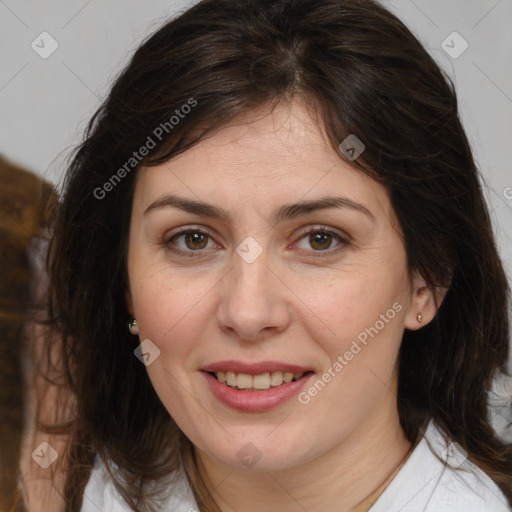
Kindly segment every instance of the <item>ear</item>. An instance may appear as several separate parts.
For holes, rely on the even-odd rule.
[[[127,308],[131,316],[133,317],[135,316],[134,314],[133,301],[131,293],[128,289],[125,293],[125,297]]]
[[[430,323],[435,316],[438,308],[441,305],[447,290],[446,288],[439,288],[431,289],[423,278],[419,273],[415,272],[412,281],[412,285],[410,307],[406,314],[404,328],[411,330],[417,330]],[[421,321],[420,323],[418,315],[421,315]]]

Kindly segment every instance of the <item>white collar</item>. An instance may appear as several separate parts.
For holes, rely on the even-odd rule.
[[[91,476],[84,492],[84,497],[81,512],[133,512],[130,508],[124,501],[116,490],[108,473],[101,459],[97,456],[95,460]],[[198,512],[199,508],[194,498],[193,493],[184,473],[180,472],[176,477],[172,484],[168,486],[170,498],[166,502],[162,512],[189,512],[193,511]]]
[[[400,470],[372,507],[370,512],[510,512],[505,496],[488,476],[466,458],[464,453],[457,443],[446,441],[440,429],[431,420],[423,437],[418,443]],[[89,482],[85,490],[81,512],[130,512],[130,508],[124,502],[115,489],[101,460],[97,456]],[[187,512],[199,510],[191,489],[184,474],[180,474],[177,481],[171,486],[171,496],[162,512]],[[443,460],[438,459],[434,452]]]
[[[370,512],[510,512],[506,498],[494,482],[481,470],[466,458],[466,452],[456,443],[449,441],[431,419],[424,435],[400,470],[372,507]]]

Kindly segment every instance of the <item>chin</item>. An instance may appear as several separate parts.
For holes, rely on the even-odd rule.
[[[298,450],[299,446],[303,449],[299,441],[294,445],[290,445],[290,439],[277,439],[270,442],[265,437],[270,430],[266,429],[265,434],[261,436],[254,436],[251,441],[247,436],[242,439],[232,439],[229,444],[220,451],[218,445],[208,450],[209,454],[219,462],[233,469],[239,470],[262,471],[275,471],[284,470],[297,465],[301,463],[301,455]]]

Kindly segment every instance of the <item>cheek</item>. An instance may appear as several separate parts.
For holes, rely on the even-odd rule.
[[[203,286],[195,280],[170,278],[166,272],[154,272],[133,284],[134,306],[140,328],[139,340],[149,339],[159,350],[159,356],[146,369],[155,390],[169,412],[179,423],[185,426],[193,423],[193,417],[190,413],[190,394],[182,392],[184,389],[191,390],[190,381],[190,373],[198,369],[193,366],[193,355],[197,350],[197,345],[204,330],[208,328],[206,324],[213,315]]]
[[[301,293],[307,298],[307,305],[314,315],[304,315],[304,318],[311,318],[308,329],[316,331],[331,359],[349,349],[352,341],[358,337],[364,344],[365,336],[370,337],[369,331],[382,337],[401,338],[400,334],[403,328],[403,314],[407,293],[407,281],[405,272],[388,269],[367,269],[356,273],[341,274],[338,280],[326,286],[304,286]]]
[[[214,305],[212,300],[215,295],[214,289],[215,281],[206,274],[204,278],[193,277],[184,272],[171,272],[167,269],[154,269],[150,272],[138,275],[134,272],[134,278],[131,282],[134,307],[140,328],[140,340],[149,339],[158,347],[161,352],[160,364],[173,374],[192,369],[188,367],[189,356],[196,348],[197,341],[204,337],[203,332],[209,328],[207,324],[214,319]],[[147,367],[150,373],[154,369]]]
[[[322,410],[328,404],[337,403],[340,408],[334,411],[330,410],[329,414],[347,420],[345,411],[352,411],[354,423],[361,420],[394,385],[397,358],[403,333],[408,281],[404,262],[402,267],[398,260],[391,265],[376,265],[340,274],[339,279],[325,288],[317,287],[315,294],[310,290],[310,298],[317,314],[324,321],[312,320],[308,325],[309,335],[321,348],[325,356],[322,374],[317,377],[326,384],[318,383],[305,390],[301,403],[311,402],[312,407]]]
[[[197,293],[194,279],[187,280],[181,271],[171,271],[158,250],[144,250],[140,248],[130,256],[128,268],[130,279],[130,285],[134,308],[142,332],[152,333],[156,338],[160,338],[163,334],[167,332],[184,316],[191,305]]]
[[[301,403],[317,412],[311,420],[329,436],[336,438],[347,433],[367,416],[380,400],[389,395],[394,386],[396,363],[402,337],[405,311],[405,281],[396,274],[386,274],[368,271],[363,277],[343,279],[329,287],[328,301],[320,292],[312,297],[316,300],[316,312],[326,322],[311,321],[307,327],[309,334],[325,354],[323,372],[315,378],[300,397]],[[325,418],[326,414],[332,419],[328,427],[314,417]],[[339,424],[345,425],[339,430]]]

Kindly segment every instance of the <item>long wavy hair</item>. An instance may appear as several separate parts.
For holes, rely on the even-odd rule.
[[[133,354],[138,342],[127,330],[128,312],[124,294],[128,287],[126,260],[131,208],[137,167],[159,165],[190,148],[237,117],[301,96],[335,148],[350,134],[355,134],[367,148],[352,164],[387,188],[403,234],[409,269],[419,271],[430,287],[448,289],[433,321],[418,331],[405,331],[399,355],[398,414],[406,437],[413,443],[430,418],[468,453],[469,459],[491,477],[512,504],[512,447],[501,442],[491,425],[488,410],[488,395],[494,375],[505,370],[509,347],[509,287],[496,247],[479,175],[459,116],[454,86],[404,23],[373,0],[202,0],[161,27],[141,44],[113,85],[106,100],[93,117],[69,167],[51,248],[52,293],[49,310],[67,366],[68,389],[78,397],[73,419],[64,431],[69,435],[69,468],[65,492],[67,512],[78,512],[95,455],[99,455],[112,471],[116,488],[134,511],[154,511],[162,486],[154,485],[183,465],[201,512],[219,511],[199,474],[191,443],[178,428],[155,393],[144,367]],[[137,150],[152,145],[147,155]]]

